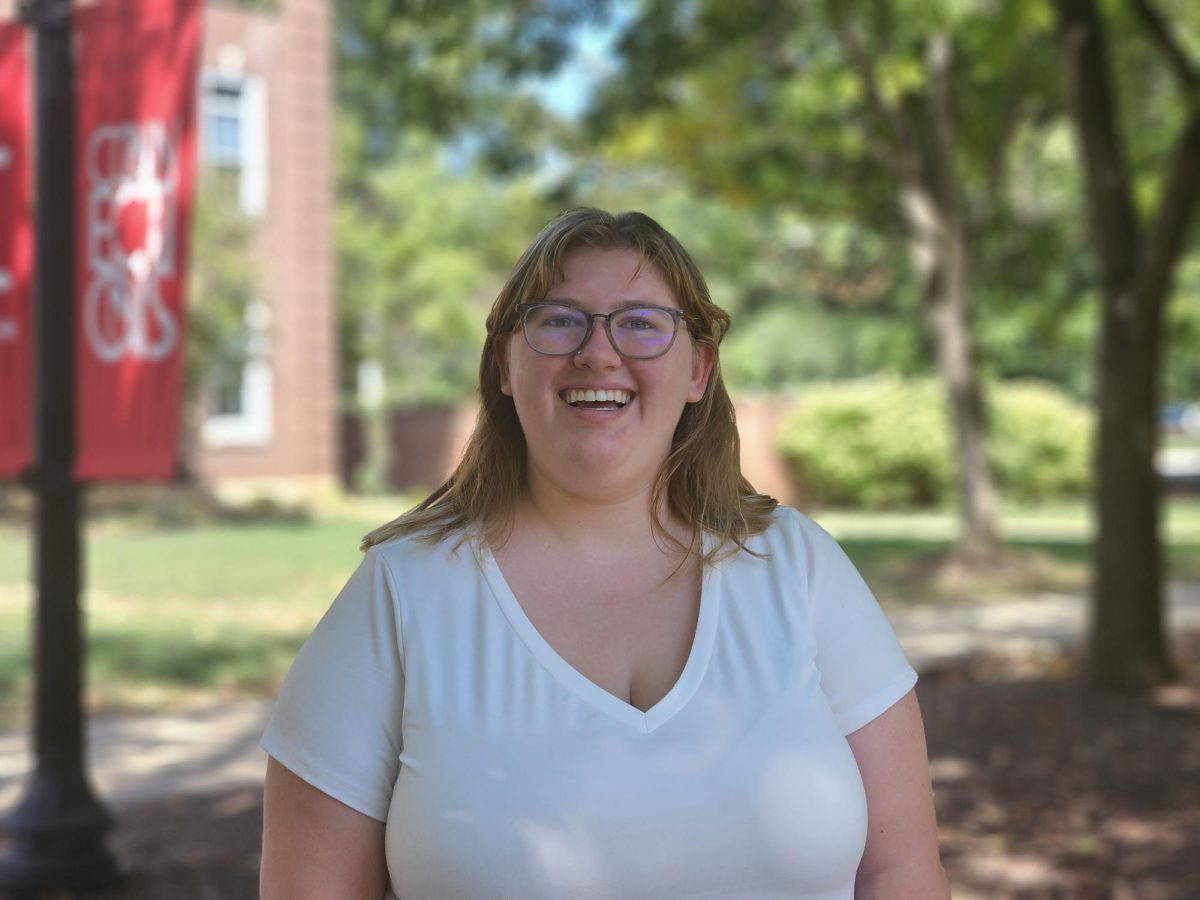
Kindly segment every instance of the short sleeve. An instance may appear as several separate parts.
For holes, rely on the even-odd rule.
[[[815,523],[801,517],[801,524],[808,546],[810,611],[816,648],[816,665],[821,674],[821,685],[843,734],[850,734],[876,718],[911,690],[918,676],[906,659],[890,623],[859,573],[836,541]]]
[[[394,581],[382,555],[372,547],[299,652],[285,680],[261,742],[263,749],[289,770],[318,789],[371,818],[385,822],[399,768],[404,687],[402,631]]]

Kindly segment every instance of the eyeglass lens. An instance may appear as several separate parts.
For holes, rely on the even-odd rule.
[[[675,334],[676,319],[670,312],[650,307],[630,307],[614,313],[608,321],[608,330],[615,347],[622,355],[633,358],[648,358],[660,355],[668,349]],[[528,310],[524,323],[526,339],[535,351],[551,355],[563,355],[574,352],[583,344],[591,318],[587,313],[572,307],[552,305],[536,305]]]

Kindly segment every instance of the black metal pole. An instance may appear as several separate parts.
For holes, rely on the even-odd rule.
[[[69,0],[26,0],[20,6],[21,19],[34,30],[36,45],[35,103],[36,129],[35,177],[34,358],[35,460],[31,475],[36,502],[34,546],[37,595],[35,638],[34,736],[35,767],[16,806],[0,820],[0,887],[16,897],[43,890],[100,888],[120,880],[120,868],[104,841],[113,821],[91,789],[85,770],[82,695],[83,647],[80,607],[81,553],[80,488],[71,475],[75,449],[74,208],[74,113]]]

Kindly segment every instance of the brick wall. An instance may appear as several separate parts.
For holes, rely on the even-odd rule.
[[[338,474],[336,324],[332,234],[333,185],[332,152],[332,12],[328,0],[281,0],[278,13],[254,14],[214,2],[206,10],[203,58],[205,67],[214,68],[241,52],[245,71],[264,78],[267,95],[267,206],[261,221],[255,249],[265,301],[270,310],[269,353],[273,377],[273,417],[271,438],[262,445],[198,449],[195,470],[206,482],[239,479],[310,479],[332,483]]]
[[[471,404],[452,409],[394,412],[391,422],[390,435],[393,456],[390,475],[392,487],[398,489],[432,489],[442,482],[457,462],[473,427],[476,407]],[[743,472],[756,489],[790,505],[801,504],[803,497],[774,449],[777,426],[788,405],[783,400],[744,397],[735,399],[741,447],[741,466]],[[359,424],[353,415],[344,418],[343,435],[347,466],[344,476],[348,485],[353,464],[361,460],[362,440]]]

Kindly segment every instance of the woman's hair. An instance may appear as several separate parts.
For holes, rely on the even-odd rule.
[[[486,319],[487,334],[480,361],[480,411],[460,462],[448,480],[412,510],[371,532],[363,539],[362,550],[397,536],[415,534],[433,544],[454,537],[459,544],[474,534],[504,540],[526,481],[526,442],[512,398],[502,392],[496,344],[518,326],[517,304],[543,300],[552,286],[563,279],[563,261],[574,249],[632,250],[664,276],[685,313],[687,328],[696,344],[711,347],[714,363],[703,398],[686,405],[674,433],[672,447],[651,493],[655,533],[668,536],[658,515],[664,498],[671,512],[692,528],[691,551],[701,551],[703,532],[713,537],[703,560],[710,563],[745,546],[746,539],[767,529],[777,501],[756,491],[741,474],[735,413],[721,376],[717,348],[729,324],[729,315],[712,302],[702,274],[682,245],[653,219],[636,211],[615,215],[587,207],[565,211],[549,223],[520,257]]]

